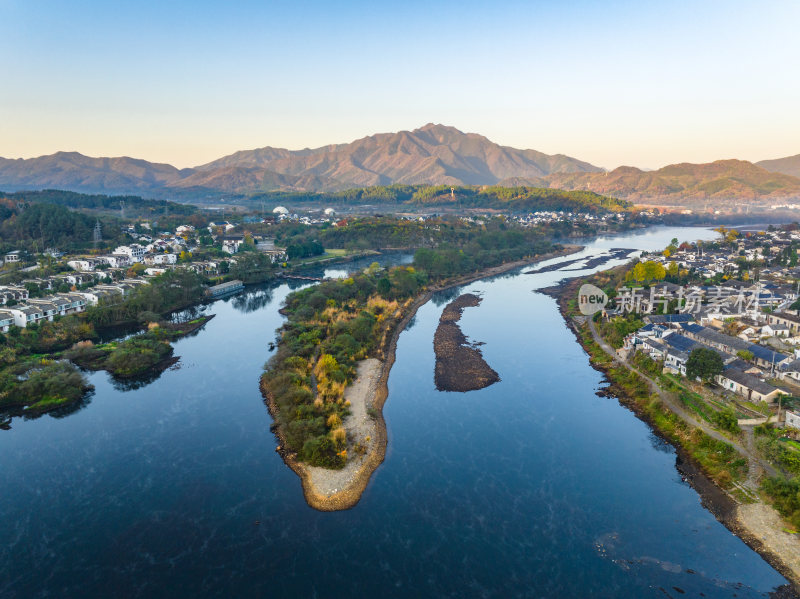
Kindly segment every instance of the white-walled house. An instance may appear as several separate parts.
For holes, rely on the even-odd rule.
[[[793,428],[800,429],[800,413],[790,410],[785,410],[785,426]]]
[[[762,401],[768,403],[773,403],[780,394],[789,394],[782,389],[773,386],[763,381],[752,375],[730,368],[725,370],[720,374],[715,377],[716,382],[726,390],[731,391],[746,398],[749,401]]]
[[[11,312],[4,310],[0,310],[0,332],[6,333],[9,330],[10,326],[14,325],[14,316]]]
[[[150,265],[171,265],[177,263],[177,255],[173,253],[157,253],[145,255],[143,260],[145,264]]]
[[[223,239],[222,244],[222,250],[227,253],[234,254],[238,252],[241,246],[244,242],[244,236],[231,236]]]
[[[87,257],[70,260],[67,263],[73,270],[83,272],[89,272],[94,271],[98,264],[102,264],[106,261],[94,258],[88,258]]]
[[[132,263],[140,262],[145,254],[145,246],[134,243],[126,246],[118,246],[113,253],[115,255],[127,255]]]
[[[65,309],[66,314],[83,312],[86,308],[87,302],[86,298],[76,293],[69,292],[71,293],[60,293],[55,296],[65,302],[66,302]]]
[[[29,323],[36,323],[47,318],[40,306],[31,306],[23,305],[6,308],[6,311],[12,314],[14,318],[14,324],[19,327],[25,328]]]
[[[0,286],[0,305],[6,305],[10,300],[19,301],[24,301],[29,297],[29,293],[27,289],[23,287],[11,286]]]
[[[790,328],[788,326],[780,324],[768,324],[762,327],[762,334],[775,337],[788,337],[790,332]]]
[[[115,287],[102,285],[82,291],[75,292],[75,294],[82,296],[86,300],[89,305],[97,305],[99,301],[113,300],[115,297],[118,298],[122,296],[122,291]]]
[[[120,268],[129,266],[132,264],[131,260],[129,256],[125,254],[114,254],[101,256],[98,258],[113,268]]]

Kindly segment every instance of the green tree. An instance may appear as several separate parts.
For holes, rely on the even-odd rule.
[[[690,354],[686,364],[686,368],[687,378],[694,379],[699,378],[705,382],[712,381],[713,377],[721,373],[724,365],[721,357],[716,351],[705,348],[695,348]]]

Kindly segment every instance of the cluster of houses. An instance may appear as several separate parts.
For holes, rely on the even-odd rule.
[[[716,352],[721,356],[724,367],[723,372],[715,377],[716,383],[725,390],[744,397],[748,401],[773,403],[779,395],[793,395],[790,389],[772,384],[766,380],[778,381],[785,379],[800,382],[800,351],[782,352],[750,341],[743,337],[728,335],[715,328],[698,323],[692,314],[674,314],[670,315],[649,315],[645,317],[646,325],[626,338],[621,353],[626,355],[633,351],[640,351],[657,361],[662,361],[665,368],[677,374],[686,376],[686,364],[692,351],[698,348],[705,348]],[[761,323],[760,328],[768,325]]]
[[[143,263],[150,266],[163,265],[171,265],[177,263],[177,254],[169,253],[158,247],[159,243],[155,242],[146,246],[135,243],[117,247],[112,254],[106,255],[77,257],[66,262],[75,271],[88,272],[94,271],[99,268],[126,268],[138,263]]]
[[[575,223],[609,224],[613,222],[622,222],[628,218],[628,213],[606,213],[602,214],[580,213],[565,211],[537,211],[528,214],[511,216],[510,218],[523,226],[528,227],[562,221],[567,221]]]
[[[111,300],[116,297],[123,297],[138,285],[147,284],[146,280],[138,278],[130,278],[117,282],[97,285],[83,290],[56,293],[37,298],[31,297],[27,288],[20,286],[0,286],[0,332],[7,332],[12,325],[23,328],[44,320],[51,321],[56,317],[85,311],[87,305],[95,305],[102,300]]]
[[[152,234],[139,232],[132,226],[125,230],[136,242],[116,247],[109,255],[77,256],[66,261],[74,271],[45,278],[24,279],[20,284],[0,286],[0,332],[7,332],[11,326],[25,327],[30,324],[85,310],[87,306],[118,296],[124,296],[137,285],[148,284],[145,277],[121,278],[126,270],[135,264],[145,264],[144,275],[155,276],[177,266],[179,253],[192,250],[187,241],[197,231],[193,225],[180,225],[174,233]],[[235,234],[236,225],[223,220],[209,223],[207,229],[215,240],[221,242],[223,251],[231,255],[225,262],[236,263],[234,256],[245,242],[245,234]],[[325,209],[319,217],[299,216],[280,206],[273,211],[275,220],[287,220],[309,225],[335,220],[334,209]],[[257,236],[251,236],[256,249],[268,255],[273,263],[285,261],[287,256],[284,248],[276,247],[273,239]],[[179,266],[206,276],[221,275],[221,260],[190,261]],[[2,262],[11,264],[21,262],[21,251],[12,251],[0,257]],[[41,291],[54,291],[42,297],[31,297],[28,284],[33,284]],[[143,223],[144,229],[150,229],[150,224]]]
[[[174,252],[186,249],[184,237],[195,231],[191,224],[177,227],[175,237],[164,236],[154,240],[151,236],[128,231],[139,242],[117,247],[111,254],[105,255],[76,257],[66,262],[75,271],[42,278],[23,279],[19,284],[0,286],[0,332],[7,332],[11,326],[25,327],[44,320],[52,321],[55,317],[83,311],[90,305],[123,297],[138,285],[148,284],[147,277],[161,274],[177,265],[178,255]],[[234,228],[229,222],[209,224],[209,230],[222,233],[223,250],[231,254],[236,253],[244,241],[244,235],[231,235],[223,233]],[[221,275],[221,260],[190,261],[179,266],[206,276]],[[273,240],[254,237],[255,248],[269,255],[273,262],[286,260],[285,249],[275,247]],[[134,264],[143,264],[147,266],[144,270],[145,277],[125,277],[125,271]],[[32,297],[29,288],[54,292],[40,297]],[[19,252],[10,252],[5,259],[10,262],[19,262]],[[226,262],[235,264],[236,258],[232,255]]]
[[[764,280],[788,281],[800,278],[800,265],[790,266],[782,266],[768,265],[774,258],[787,251],[800,246],[800,230],[774,230],[766,231],[738,239],[734,244],[729,244],[718,247],[705,247],[701,244],[681,244],[677,251],[668,255],[648,256],[648,259],[660,262],[666,267],[673,263],[684,269],[692,270],[699,276],[711,278],[718,274],[731,278],[739,271],[741,260],[754,261],[763,261],[765,265],[759,271],[759,279]]]
[[[638,350],[663,363],[664,369],[686,376],[686,364],[692,351],[700,347],[717,352],[723,360],[723,370],[714,380],[724,390],[750,401],[772,403],[781,395],[796,395],[800,382],[800,314],[796,309],[800,271],[796,264],[783,265],[775,257],[791,255],[800,245],[800,232],[781,230],[768,232],[710,249],[684,243],[677,251],[647,259],[659,262],[667,269],[673,263],[702,277],[710,278],[721,274],[724,282],[718,286],[655,284],[646,289],[621,289],[615,307],[606,314],[611,316],[631,311],[642,313],[645,326],[627,336],[620,353],[624,356]],[[751,264],[761,265],[757,273],[750,269],[745,279],[758,278],[757,282],[731,279],[742,267],[742,257]],[[678,314],[666,314],[666,307],[681,306]],[[788,411],[787,418],[796,418],[800,428],[800,415]]]

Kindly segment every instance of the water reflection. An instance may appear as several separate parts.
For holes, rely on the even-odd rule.
[[[244,313],[251,313],[261,309],[273,301],[272,287],[261,287],[245,291],[233,297],[231,301],[232,306],[237,310]]]
[[[228,305],[241,314],[251,314],[265,309],[274,302],[276,290],[284,288],[295,290],[308,286],[309,282],[298,280],[284,280],[279,282],[271,282],[247,287],[239,293],[212,301],[183,308],[167,314],[163,320],[175,324],[188,322],[209,314],[221,305]],[[118,392],[125,393],[138,391],[151,385],[160,379],[165,372],[182,368],[181,358],[176,348],[176,354],[156,365],[147,372],[138,376],[121,378],[101,370],[96,371],[79,368],[86,375],[100,374],[106,376],[111,388]],[[34,420],[46,415],[59,419],[78,413],[90,404],[96,392],[92,388],[78,401],[48,412],[33,412],[20,408],[0,409],[0,430],[11,430],[14,419]],[[120,342],[141,333],[145,330],[140,323],[131,323],[123,325],[104,327],[98,331],[98,343]],[[345,272],[361,270],[376,261],[383,266],[409,263],[414,257],[407,253],[390,253],[359,259],[342,266],[350,269]],[[272,340],[278,340],[273,329],[265,338],[263,357],[268,358],[276,349]],[[187,340],[202,334],[207,324],[182,336],[179,340]]]
[[[465,312],[461,322],[465,335],[488,342],[482,349],[504,379],[496,385],[456,397],[436,391],[429,375],[434,363],[432,340],[441,311],[433,302],[420,307],[414,326],[401,334],[385,410],[389,441],[386,458],[354,510],[319,514],[306,506],[298,480],[277,455],[258,384],[268,342],[284,321],[278,310],[293,287],[285,283],[273,289],[273,301],[254,313],[240,312],[231,301],[210,304],[216,316],[198,337],[176,342],[183,367],[140,389],[119,393],[105,372],[90,375],[97,391],[90,407],[69,418],[17,422],[10,433],[0,435],[0,486],[11,491],[0,494],[0,597],[275,597],[561,597],[764,597],[785,580],[703,508],[696,493],[676,476],[674,451],[651,448],[650,429],[615,401],[592,396],[601,379],[556,312],[554,299],[529,291],[554,284],[564,273],[555,272],[474,282],[466,288],[483,292],[481,309]],[[599,241],[583,255],[615,247],[663,248],[680,229]]]
[[[135,377],[120,378],[110,374],[109,378],[115,390],[123,392],[127,392],[137,390],[147,386],[158,380],[164,372],[178,365],[180,358],[179,356],[174,356],[169,359],[163,361],[152,368],[146,373]],[[199,330],[187,336],[187,338],[198,334]]]
[[[12,426],[15,419],[21,419],[27,421],[40,419],[44,416],[48,416],[55,419],[60,419],[75,414],[87,407],[91,402],[95,395],[95,389],[89,389],[80,400],[47,412],[38,412],[27,410],[23,408],[8,408],[0,411],[0,430],[7,431],[12,430]]]
[[[168,315],[166,319],[169,322],[176,323],[180,323],[194,320],[208,313],[210,306],[207,304],[200,304],[192,306],[174,312]]]
[[[463,293],[463,287],[461,286],[438,291],[432,295],[431,302],[438,307],[444,306]]]

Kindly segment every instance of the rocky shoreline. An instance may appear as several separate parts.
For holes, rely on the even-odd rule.
[[[653,433],[676,449],[676,468],[683,478],[699,495],[703,506],[721,523],[792,583],[792,587],[784,586],[769,596],[784,598],[800,598],[800,555],[796,550],[797,539],[792,537],[788,540],[795,550],[792,556],[775,550],[782,543],[768,542],[771,537],[792,536],[782,530],[782,521],[779,514],[770,506],[763,504],[741,504],[709,478],[698,464],[684,448],[666,437],[632,398],[628,397],[626,391],[617,385],[610,376],[607,368],[590,360],[591,367],[603,373],[609,385],[601,394],[617,400],[650,426]],[[558,285],[538,290],[557,299],[559,311],[580,345],[586,350],[576,324],[567,312],[567,301],[577,294],[582,278],[561,281]]]
[[[352,508],[357,504],[366,488],[373,473],[384,460],[388,441],[386,422],[383,416],[383,407],[388,397],[388,378],[395,360],[397,341],[420,307],[429,301],[434,293],[507,272],[520,267],[575,253],[582,250],[583,246],[569,244],[551,252],[530,258],[507,263],[450,281],[445,284],[431,288],[417,298],[407,307],[403,318],[393,332],[384,351],[385,361],[378,361],[379,373],[376,380],[368,385],[370,392],[366,398],[366,407],[374,423],[374,433],[364,456],[358,459],[356,468],[344,478],[345,488],[335,487],[336,491],[328,494],[318,486],[312,471],[308,466],[297,459],[295,454],[286,450],[286,443],[274,421],[271,429],[276,435],[280,443],[276,450],[289,468],[293,470],[301,480],[304,497],[309,506],[319,511],[338,511]],[[277,412],[277,406],[261,378],[259,385],[270,414],[275,422]],[[362,384],[360,369],[359,377],[351,386]]]

